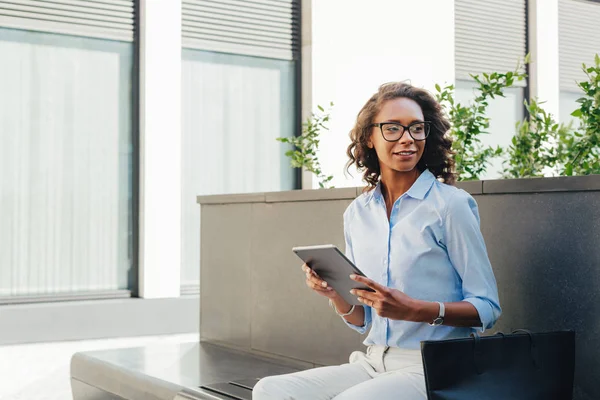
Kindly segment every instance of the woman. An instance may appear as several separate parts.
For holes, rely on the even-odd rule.
[[[404,400],[427,399],[420,350],[420,341],[466,337],[476,328],[491,329],[501,313],[495,280],[480,230],[477,204],[469,194],[452,186],[455,180],[450,140],[446,135],[450,126],[440,106],[428,92],[404,83],[390,83],[380,87],[361,110],[350,136],[352,142],[348,149],[349,165],[356,164],[368,185],[367,190],[350,205],[344,214],[344,227],[347,255],[369,278],[351,276],[355,280],[371,287],[375,291],[352,290],[363,306],[353,307],[305,265],[306,284],[313,290],[329,299],[330,304],[348,326],[361,333],[371,328],[365,342],[368,351],[352,353],[348,364],[318,368],[291,374],[264,378],[255,386],[253,399],[391,399]]]

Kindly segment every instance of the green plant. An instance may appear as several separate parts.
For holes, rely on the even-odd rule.
[[[579,82],[578,85],[584,92],[584,96],[577,100],[580,105],[571,115],[579,119],[580,123],[580,127],[575,134],[575,138],[568,138],[568,141],[561,142],[562,146],[569,150],[566,155],[567,159],[565,163],[564,175],[581,175],[596,174],[600,173],[600,55],[596,54],[594,66],[588,67],[583,63],[582,67],[589,80],[583,82]]]
[[[485,115],[491,98],[504,97],[504,89],[513,86],[515,82],[524,80],[526,76],[519,63],[514,71],[503,73],[496,72],[471,75],[477,85],[475,89],[476,95],[475,99],[465,106],[455,101],[455,89],[454,84],[442,88],[436,84],[436,97],[446,111],[451,123],[450,135],[453,139],[453,149],[455,153],[456,172],[459,180],[476,180],[488,168],[492,158],[502,155],[503,150],[499,147],[484,146],[481,142],[480,135],[489,134],[489,118]],[[528,55],[525,59],[525,63],[529,62]]]
[[[504,162],[503,177],[508,178],[522,178],[543,176],[546,169],[550,169],[553,175],[559,175],[565,152],[568,147],[564,145],[571,134],[571,127],[556,122],[553,116],[540,107],[540,103],[535,99],[524,103],[530,116],[516,124],[516,133],[513,137],[511,144],[504,154],[508,157]]]
[[[333,176],[326,176],[323,172],[317,155],[320,141],[321,130],[328,130],[328,124],[333,103],[331,102],[327,111],[320,104],[318,107],[319,112],[311,114],[303,125],[302,135],[294,137],[282,137],[275,139],[280,142],[292,145],[293,149],[287,151],[285,155],[290,157],[291,166],[295,168],[303,168],[312,173],[317,177],[320,188],[329,188]]]
[[[533,100],[529,103],[525,102],[529,115],[527,119],[517,124],[517,134],[512,138],[512,143],[506,152],[507,158],[504,162],[503,177],[520,178],[542,176],[546,174],[566,176],[596,174],[600,173],[600,57],[596,54],[595,61],[595,66],[589,68],[584,64],[583,69],[589,79],[578,84],[584,93],[583,97],[577,100],[580,105],[571,115],[579,119],[580,123],[578,128],[573,129],[572,124],[566,125],[557,123],[552,116],[542,109],[537,101]]]

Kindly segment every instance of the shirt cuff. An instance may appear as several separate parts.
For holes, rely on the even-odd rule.
[[[481,322],[481,326],[480,328],[482,333],[487,329],[492,328],[495,323],[497,318],[495,317],[491,306],[488,301],[477,297],[473,297],[464,299],[464,301],[471,303],[476,309],[478,313]]]
[[[365,317],[363,326],[359,326],[352,324],[342,317],[342,319],[346,324],[347,326],[363,335],[365,334],[369,327],[371,323],[371,320],[370,307],[365,305],[362,305],[364,312]]]

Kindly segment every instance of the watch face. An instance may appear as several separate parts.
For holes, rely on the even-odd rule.
[[[432,325],[437,326],[442,324],[443,322],[443,318],[441,317],[439,317],[434,320]]]

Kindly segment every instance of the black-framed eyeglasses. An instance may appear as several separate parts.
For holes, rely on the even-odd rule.
[[[375,123],[370,125],[373,127],[379,127],[383,137],[386,141],[393,142],[399,141],[403,136],[405,131],[408,131],[413,140],[418,141],[423,141],[428,137],[430,130],[430,121],[416,121],[407,126],[394,122]]]

